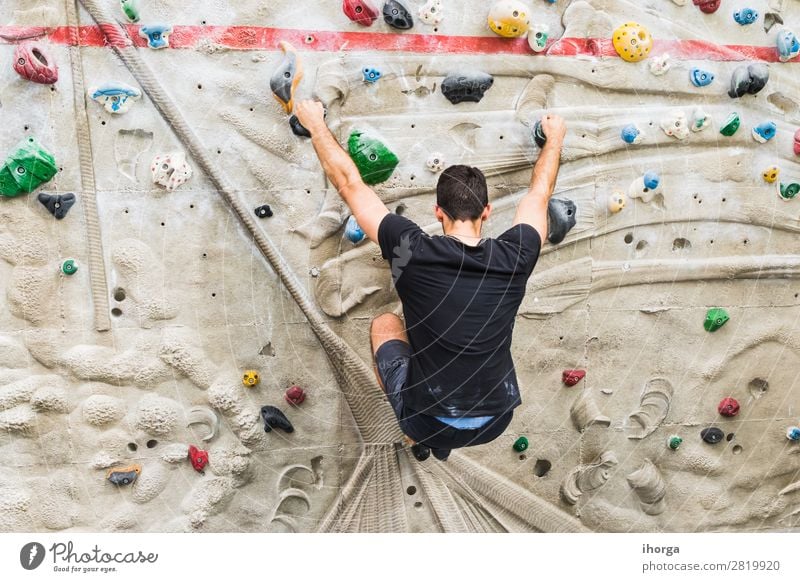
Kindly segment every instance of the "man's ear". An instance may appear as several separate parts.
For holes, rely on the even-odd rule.
[[[438,222],[443,223],[444,221],[445,215],[443,210],[437,205],[435,205],[434,208],[434,212]]]
[[[486,221],[489,217],[491,213],[492,208],[490,204],[487,204],[484,209],[480,217],[481,221]]]

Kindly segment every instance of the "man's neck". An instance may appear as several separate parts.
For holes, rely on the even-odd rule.
[[[443,227],[445,235],[455,238],[469,246],[477,246],[481,240],[481,221],[455,221]]]

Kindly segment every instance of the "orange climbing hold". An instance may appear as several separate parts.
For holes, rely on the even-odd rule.
[[[303,70],[301,60],[293,46],[289,42],[282,41],[278,44],[284,54],[283,59],[273,74],[270,80],[270,87],[276,99],[283,107],[287,114],[292,112],[294,93],[296,88],[303,76]]]

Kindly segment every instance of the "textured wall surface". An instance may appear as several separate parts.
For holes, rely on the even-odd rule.
[[[787,439],[787,428],[800,424],[800,283],[800,201],[780,199],[776,186],[800,181],[792,137],[800,124],[799,65],[776,59],[777,17],[800,31],[800,6],[788,0],[724,0],[718,12],[704,15],[691,1],[525,0],[533,22],[550,26],[548,50],[535,55],[525,39],[501,39],[486,27],[489,2],[444,0],[444,20],[434,27],[416,19],[422,0],[407,0],[417,22],[410,31],[393,30],[380,18],[368,29],[346,19],[339,0],[209,2],[140,0],[141,24],[173,24],[169,48],[153,51],[126,20],[117,0],[13,0],[0,4],[0,149],[3,155],[32,135],[58,160],[57,177],[32,194],[0,201],[0,531],[795,531],[800,524],[800,443]],[[308,140],[293,135],[268,81],[281,62],[280,40],[292,42],[305,69],[296,96],[317,96],[328,105],[328,123],[343,145],[353,129],[378,135],[401,159],[390,180],[374,186],[388,207],[438,233],[432,210],[437,175],[425,166],[431,153],[485,170],[493,211],[487,234],[497,235],[509,226],[538,152],[531,139],[531,125],[546,108],[564,115],[569,127],[555,196],[577,204],[577,224],[559,245],[545,244],[516,324],[513,350],[524,401],[507,432],[490,445],[456,451],[447,462],[415,460],[403,441],[370,371],[368,325],[373,315],[400,309],[386,262],[369,241],[355,245],[342,234],[348,212],[328,185]],[[11,68],[22,37],[42,43],[60,68],[53,86],[30,83]],[[626,63],[611,48],[612,29],[629,20],[645,25],[657,40],[649,59]],[[440,89],[447,74],[478,70],[493,75],[494,84],[479,103],[450,104]],[[152,182],[151,165],[156,155],[183,152],[194,175],[171,192]],[[86,95],[89,87],[120,81],[144,92],[125,114],[112,114]],[[731,99],[727,88],[736,67],[766,60],[770,79],[759,93]],[[612,191],[626,192],[648,170],[661,175],[661,192],[650,202],[629,197],[618,215],[607,209]],[[681,141],[660,128],[682,113],[691,123],[701,106],[710,125]],[[77,194],[77,203],[58,221],[37,201],[37,192]],[[258,411],[266,404],[283,409],[295,432],[265,431]],[[105,479],[109,470],[139,465],[136,482],[118,487]],[[711,334],[702,327],[710,307],[725,307],[731,320]],[[209,451],[210,464],[201,475],[186,458],[189,444]],[[754,125],[775,121],[778,135],[763,145],[750,136]],[[290,407],[282,395],[293,384],[306,389],[306,402]],[[732,14],[748,5],[760,13],[757,22],[741,27]],[[740,115],[742,128],[730,138],[718,132],[732,111]],[[586,378],[571,388],[560,382],[563,369],[586,369]],[[735,397],[742,409],[731,419],[717,413],[722,398]],[[715,425],[727,435],[718,445],[704,443],[699,432]],[[644,131],[642,142],[628,145],[619,134],[630,123]],[[649,68],[664,52],[672,55],[670,71],[658,77]],[[716,75],[706,88],[689,82],[695,66]],[[778,184],[765,183],[761,172],[773,164],[782,168]],[[246,369],[258,370],[261,383],[249,389],[240,381]],[[375,84],[363,81],[365,66],[382,71]],[[252,209],[268,203],[275,215],[257,219]],[[74,276],[60,272],[66,258],[79,264]],[[531,446],[518,453],[511,446],[523,434]],[[665,445],[671,434],[684,438],[677,451]]]

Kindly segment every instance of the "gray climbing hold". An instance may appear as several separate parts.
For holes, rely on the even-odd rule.
[[[724,439],[724,434],[722,430],[716,427],[712,427],[701,430],[701,436],[702,440],[710,444],[715,444],[720,442]]]
[[[296,88],[303,76],[303,70],[301,61],[294,47],[288,42],[283,41],[278,44],[283,52],[283,58],[270,79],[270,86],[275,98],[284,108],[287,113],[291,113],[293,108],[294,94]]]
[[[576,205],[572,200],[551,198],[548,204],[548,241],[553,244],[558,244],[563,241],[567,234],[576,225]]]
[[[397,29],[406,30],[413,27],[413,18],[409,10],[403,3],[398,0],[387,0],[383,7],[383,17],[385,22],[390,26]]]
[[[466,101],[469,102],[480,102],[486,91],[492,87],[494,80],[490,74],[478,71],[472,71],[449,74],[442,83],[441,88],[443,94],[451,103],[456,104]]]
[[[60,220],[64,218],[76,201],[76,196],[72,193],[57,195],[51,195],[41,192],[38,196],[39,201],[56,219]]]
[[[736,68],[731,78],[728,94],[731,98],[737,98],[747,94],[755,95],[764,88],[769,78],[769,69],[764,63],[754,63],[746,66],[743,65]]]
[[[779,24],[785,24],[780,14],[773,12],[767,12],[764,16],[764,31],[768,33],[774,25]]]

